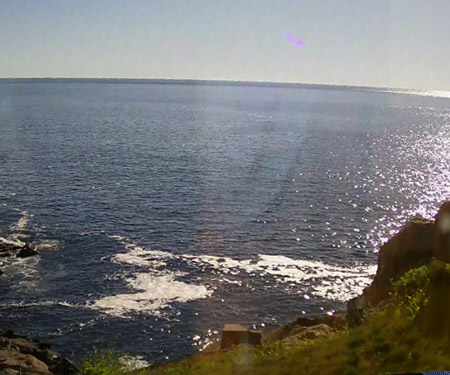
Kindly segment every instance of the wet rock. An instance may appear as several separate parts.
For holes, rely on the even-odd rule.
[[[38,254],[38,250],[34,246],[27,242],[23,244],[19,242],[8,241],[0,237],[0,257],[4,258],[14,256],[23,258],[26,257],[33,256]]]
[[[23,247],[18,251],[16,256],[20,258],[23,258],[33,256],[38,254],[38,251],[33,246],[28,243],[26,243],[24,247]]]

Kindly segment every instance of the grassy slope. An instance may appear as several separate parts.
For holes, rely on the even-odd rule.
[[[365,320],[359,327],[342,330],[329,336],[291,345],[282,342],[258,349],[244,348],[226,352],[221,352],[195,356],[178,362],[170,363],[136,372],[141,375],[184,374],[208,375],[243,374],[267,375],[282,374],[337,374],[341,375],[362,374],[382,374],[450,370],[450,318],[446,317],[450,306],[450,265],[435,260],[431,264],[411,271],[395,284],[391,304],[368,313]],[[83,375],[97,375],[103,372],[82,372]]]

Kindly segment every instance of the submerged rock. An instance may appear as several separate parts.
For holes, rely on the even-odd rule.
[[[23,258],[36,255],[39,253],[35,246],[27,242],[24,243],[16,241],[10,241],[0,238],[0,257],[6,258],[7,257],[18,257]]]

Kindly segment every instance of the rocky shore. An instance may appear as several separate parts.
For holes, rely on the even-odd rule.
[[[347,302],[347,312],[321,316],[301,317],[295,321],[269,332],[261,333],[261,340],[257,341],[263,346],[269,346],[278,343],[288,346],[295,347],[308,340],[313,340],[319,337],[332,337],[333,333],[341,331],[346,327],[357,327],[363,319],[367,310],[391,303],[391,294],[394,283],[409,271],[429,264],[434,259],[450,264],[450,201],[446,201],[441,207],[433,220],[415,218],[411,220],[394,236],[381,247],[378,260],[378,267],[376,275],[371,285],[367,286],[361,295]],[[75,366],[68,360],[62,357],[52,350],[49,345],[40,343],[23,336],[17,335],[10,331],[0,332],[0,375],[26,374],[33,375],[70,375],[76,372]],[[39,251],[27,243],[21,244],[4,241],[0,241],[0,257],[23,257],[36,255]],[[233,347],[221,348],[219,343],[215,343],[208,348],[203,355],[214,352],[233,350]],[[230,340],[238,346],[248,346],[250,342],[242,341],[237,337]],[[159,367],[152,366],[148,371]]]
[[[24,258],[37,255],[39,250],[34,246],[28,242],[14,241],[8,240],[1,237],[0,238],[0,275],[4,274],[2,269],[5,265],[4,261],[1,261],[7,258]]]
[[[23,374],[32,375],[70,375],[76,373],[76,368],[71,361],[61,356],[56,352],[52,350],[50,344],[41,343],[37,340],[33,340],[25,336],[16,334],[11,331],[0,331],[0,375],[19,375]]]
[[[70,375],[76,373],[76,368],[71,361],[63,357],[51,349],[51,345],[34,340],[26,336],[15,333],[10,330],[0,331],[0,375]],[[4,239],[0,237],[0,258],[4,262],[0,261],[0,275],[3,273],[1,268],[4,267],[8,258],[25,258],[38,255],[40,251],[29,242],[24,242],[17,240]]]
[[[0,258],[12,257],[25,258],[31,256],[38,255],[38,249],[30,243],[28,242],[9,241],[2,238],[0,238]]]
[[[349,301],[347,305],[347,320],[350,325],[358,324],[367,308],[373,308],[388,301],[393,287],[393,283],[410,270],[428,264],[433,257],[445,263],[450,263],[450,201],[446,201],[440,208],[434,220],[428,220],[420,217],[410,220],[400,231],[381,247],[379,255],[377,272],[371,285],[365,288],[361,295]]]

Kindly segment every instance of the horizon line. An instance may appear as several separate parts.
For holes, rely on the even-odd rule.
[[[41,81],[77,81],[85,83],[93,82],[116,83],[120,82],[124,83],[149,84],[165,84],[206,85],[242,86],[292,88],[299,88],[324,89],[330,88],[337,89],[348,89],[356,91],[360,90],[369,91],[382,91],[386,93],[423,94],[426,96],[436,96],[434,95],[425,95],[428,93],[446,93],[442,96],[437,94],[438,97],[450,98],[450,91],[445,90],[390,87],[384,86],[369,86],[345,84],[321,83],[270,81],[257,81],[237,80],[225,79],[227,80],[211,79],[175,78],[160,78],[100,77],[0,77],[0,82],[5,81],[20,81],[24,82]]]
[[[347,84],[321,83],[298,82],[286,81],[260,81],[238,80],[224,79],[226,80],[214,79],[177,78],[163,78],[109,77],[43,77],[0,77],[0,81],[11,81],[15,80],[22,81],[36,81],[41,80],[52,81],[103,81],[107,83],[107,81],[120,81],[134,83],[164,83],[168,84],[172,83],[201,84],[205,85],[212,84],[219,84],[265,86],[282,86],[286,87],[305,86],[326,87],[337,87],[346,88],[388,90],[417,91],[443,91],[441,90],[420,89],[412,88],[404,88],[381,86],[370,86]]]

